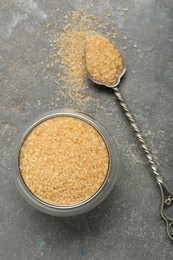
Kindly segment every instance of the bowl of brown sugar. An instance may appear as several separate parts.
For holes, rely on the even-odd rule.
[[[93,118],[79,111],[67,110],[58,110],[47,113],[41,116],[27,126],[20,137],[15,155],[15,182],[22,196],[33,206],[42,212],[57,216],[71,216],[81,214],[94,208],[104,200],[112,189],[116,180],[118,167],[118,154],[116,146],[110,134],[103,125]]]

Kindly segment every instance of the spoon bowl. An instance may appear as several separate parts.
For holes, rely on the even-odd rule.
[[[124,59],[119,51],[114,44],[110,42],[107,38],[97,33],[91,33],[86,40],[85,45],[85,63],[88,76],[93,82],[99,85],[103,85],[109,88],[114,88],[119,84],[122,77],[125,73],[126,71],[126,67]]]

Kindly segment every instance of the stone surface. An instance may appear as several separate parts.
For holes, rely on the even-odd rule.
[[[107,13],[110,21],[115,21],[117,30],[116,45],[121,49],[127,64],[127,72],[121,84],[121,90],[136,118],[152,149],[161,171],[169,185],[173,190],[173,144],[173,108],[172,104],[173,94],[172,81],[173,59],[172,55],[173,25],[172,21],[173,0],[103,1],[98,0],[80,1],[12,0],[0,0],[0,46],[1,50],[0,75],[0,186],[0,260],[31,260],[43,259],[76,260],[80,259],[97,260],[143,260],[147,259],[158,260],[173,260],[172,242],[167,237],[165,225],[159,214],[160,194],[147,161],[112,92],[104,88],[96,87],[87,80],[88,88],[83,92],[86,96],[90,94],[91,98],[85,106],[79,104],[62,93],[61,88],[64,83],[59,79],[58,83],[45,76],[43,69],[50,47],[46,27],[48,23],[59,23],[56,27],[57,33],[64,27],[64,14],[80,8],[86,9],[105,20]],[[79,109],[95,117],[106,126],[116,141],[119,151],[119,179],[110,195],[99,207],[84,215],[73,218],[58,218],[45,215],[32,208],[22,199],[13,182],[14,165],[12,159],[17,135],[26,123],[41,113],[52,109],[64,107]]]

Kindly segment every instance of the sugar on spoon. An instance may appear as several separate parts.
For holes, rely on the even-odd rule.
[[[171,240],[173,240],[173,217],[169,217],[165,211],[172,205],[173,207],[173,192],[169,189],[159,171],[159,168],[150,149],[146,142],[142,133],[136,122],[134,117],[132,113],[124,99],[118,87],[122,76],[126,73],[126,68],[124,60],[120,53],[114,45],[105,37],[97,33],[93,33],[87,38],[85,48],[85,52],[86,66],[89,78],[96,84],[103,85],[114,90],[114,93],[118,101],[137,137],[141,146],[145,152],[147,158],[150,164],[157,183],[159,186],[161,194],[161,202],[160,213],[162,217],[166,223],[166,230],[168,235]]]

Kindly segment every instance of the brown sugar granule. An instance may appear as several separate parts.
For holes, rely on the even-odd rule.
[[[103,139],[96,129],[89,124],[82,120],[71,116],[59,116],[47,120],[41,123],[32,130],[26,138],[21,148],[19,161],[21,174],[26,185],[33,194],[42,201],[59,206],[71,205],[79,203],[89,198],[96,193],[103,183],[107,175],[109,163],[109,159],[107,147]]]
[[[86,45],[86,65],[90,76],[97,82],[107,85],[111,85],[115,83],[119,77],[123,68],[123,58],[122,58],[120,53],[114,45],[105,37],[97,33],[93,33],[88,39]]]

